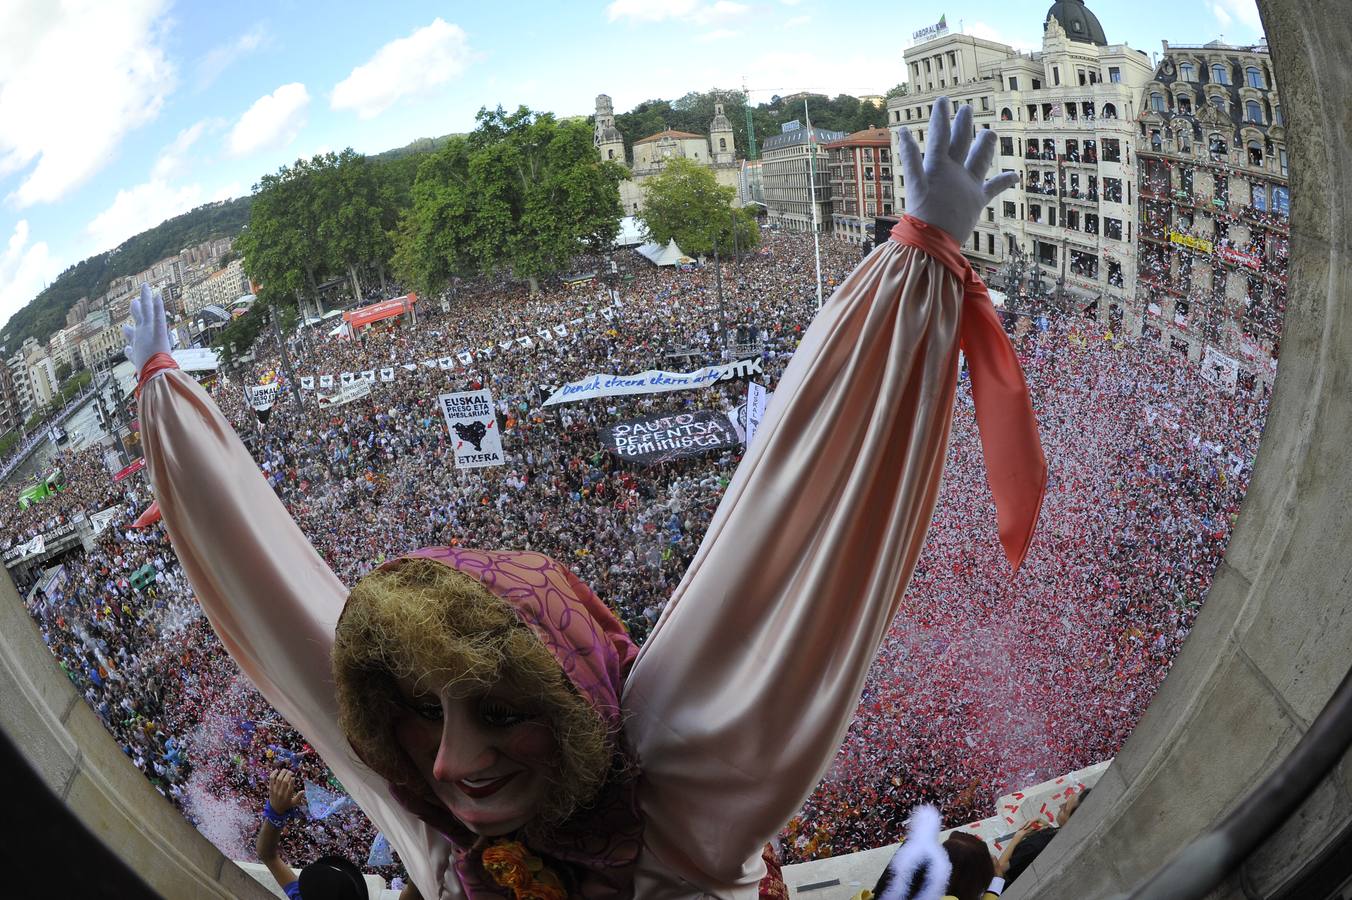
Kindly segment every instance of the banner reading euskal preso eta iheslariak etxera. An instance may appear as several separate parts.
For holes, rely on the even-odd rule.
[[[500,465],[505,462],[494,404],[489,390],[440,394],[438,400],[454,446],[456,468],[463,469]]]

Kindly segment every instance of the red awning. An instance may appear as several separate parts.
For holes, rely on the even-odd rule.
[[[343,320],[354,328],[360,328],[369,324],[406,313],[417,300],[417,294],[412,293],[408,295],[384,301],[354,310],[343,312]]]
[[[145,467],[145,461],[143,457],[136,460],[113,476],[113,481],[117,482],[133,474],[141,469]]]

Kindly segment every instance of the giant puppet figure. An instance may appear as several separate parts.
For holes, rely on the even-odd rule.
[[[165,527],[201,604],[225,647],[267,700],[307,739],[391,842],[424,898],[755,898],[766,870],[761,850],[798,808],[828,767],[854,712],[869,667],[913,571],[936,502],[950,429],[960,347],[966,352],[1001,541],[1015,568],[1028,548],[1046,484],[1046,469],[1023,376],[982,284],[959,252],[983,209],[1018,180],[1012,172],[984,181],[996,148],[994,132],[973,133],[970,106],[953,115],[946,97],[935,103],[925,157],[905,130],[898,132],[910,214],[852,273],[816,316],[782,377],[755,443],[741,462],[691,565],[641,652],[609,609],[566,566],[536,552],[452,547],[387,548],[396,558],[348,589],[329,569],[288,514],[217,407],[170,357],[162,301],[146,287],[133,307],[127,354],[139,371],[142,435]]]

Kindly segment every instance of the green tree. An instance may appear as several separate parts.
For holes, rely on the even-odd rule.
[[[539,278],[563,271],[580,252],[605,250],[617,235],[621,213],[618,185],[625,172],[617,163],[600,160],[593,145],[591,130],[585,121],[558,122],[552,115],[521,107],[515,112],[480,110],[477,129],[464,139],[453,139],[421,165],[413,189],[413,205],[400,223],[395,254],[395,271],[427,293],[445,284],[452,275],[505,270],[530,283],[532,292],[538,290]]]
[[[298,160],[291,166],[282,166],[275,175],[264,175],[254,187],[254,199],[248,226],[234,246],[243,254],[245,272],[259,288],[259,299],[265,305],[283,296],[301,298],[303,289],[319,305],[317,283],[328,255],[320,238],[320,204],[317,197],[315,168],[323,163],[323,157],[315,157],[313,161]]]
[[[886,92],[885,97],[889,100],[897,97],[908,96],[910,92],[909,83],[905,82],[901,82],[891,88]]]
[[[378,270],[383,285],[385,265],[392,252],[392,245],[385,226],[387,217],[383,208],[387,201],[376,173],[365,157],[348,148],[340,154],[327,154],[312,161],[311,177],[314,220],[323,254],[330,270],[346,272],[351,282],[355,298],[359,300],[363,294],[358,272],[361,267],[372,266]]]
[[[64,383],[70,376],[73,370],[71,363],[63,362],[56,368],[55,373],[56,380],[58,384]]]
[[[644,207],[640,217],[651,240],[664,245],[673,239],[686,254],[704,255],[712,251],[715,243],[719,244],[721,252],[730,252],[732,248],[732,231],[735,219],[731,205],[736,189],[718,184],[711,170],[691,160],[677,158],[667,162],[660,173],[644,181]]]

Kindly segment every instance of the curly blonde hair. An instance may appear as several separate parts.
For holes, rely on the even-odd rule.
[[[616,768],[616,735],[568,679],[557,660],[505,601],[490,592],[480,581],[437,561],[412,558],[391,569],[368,574],[352,590],[338,624],[332,659],[341,727],[358,757],[383,777],[437,806],[442,806],[393,735],[394,714],[405,704],[396,682],[401,677],[420,683],[431,679],[486,692],[504,682],[540,712],[551,729],[559,750],[557,765],[545,775],[550,786],[536,822],[527,831],[552,829],[592,802]]]

